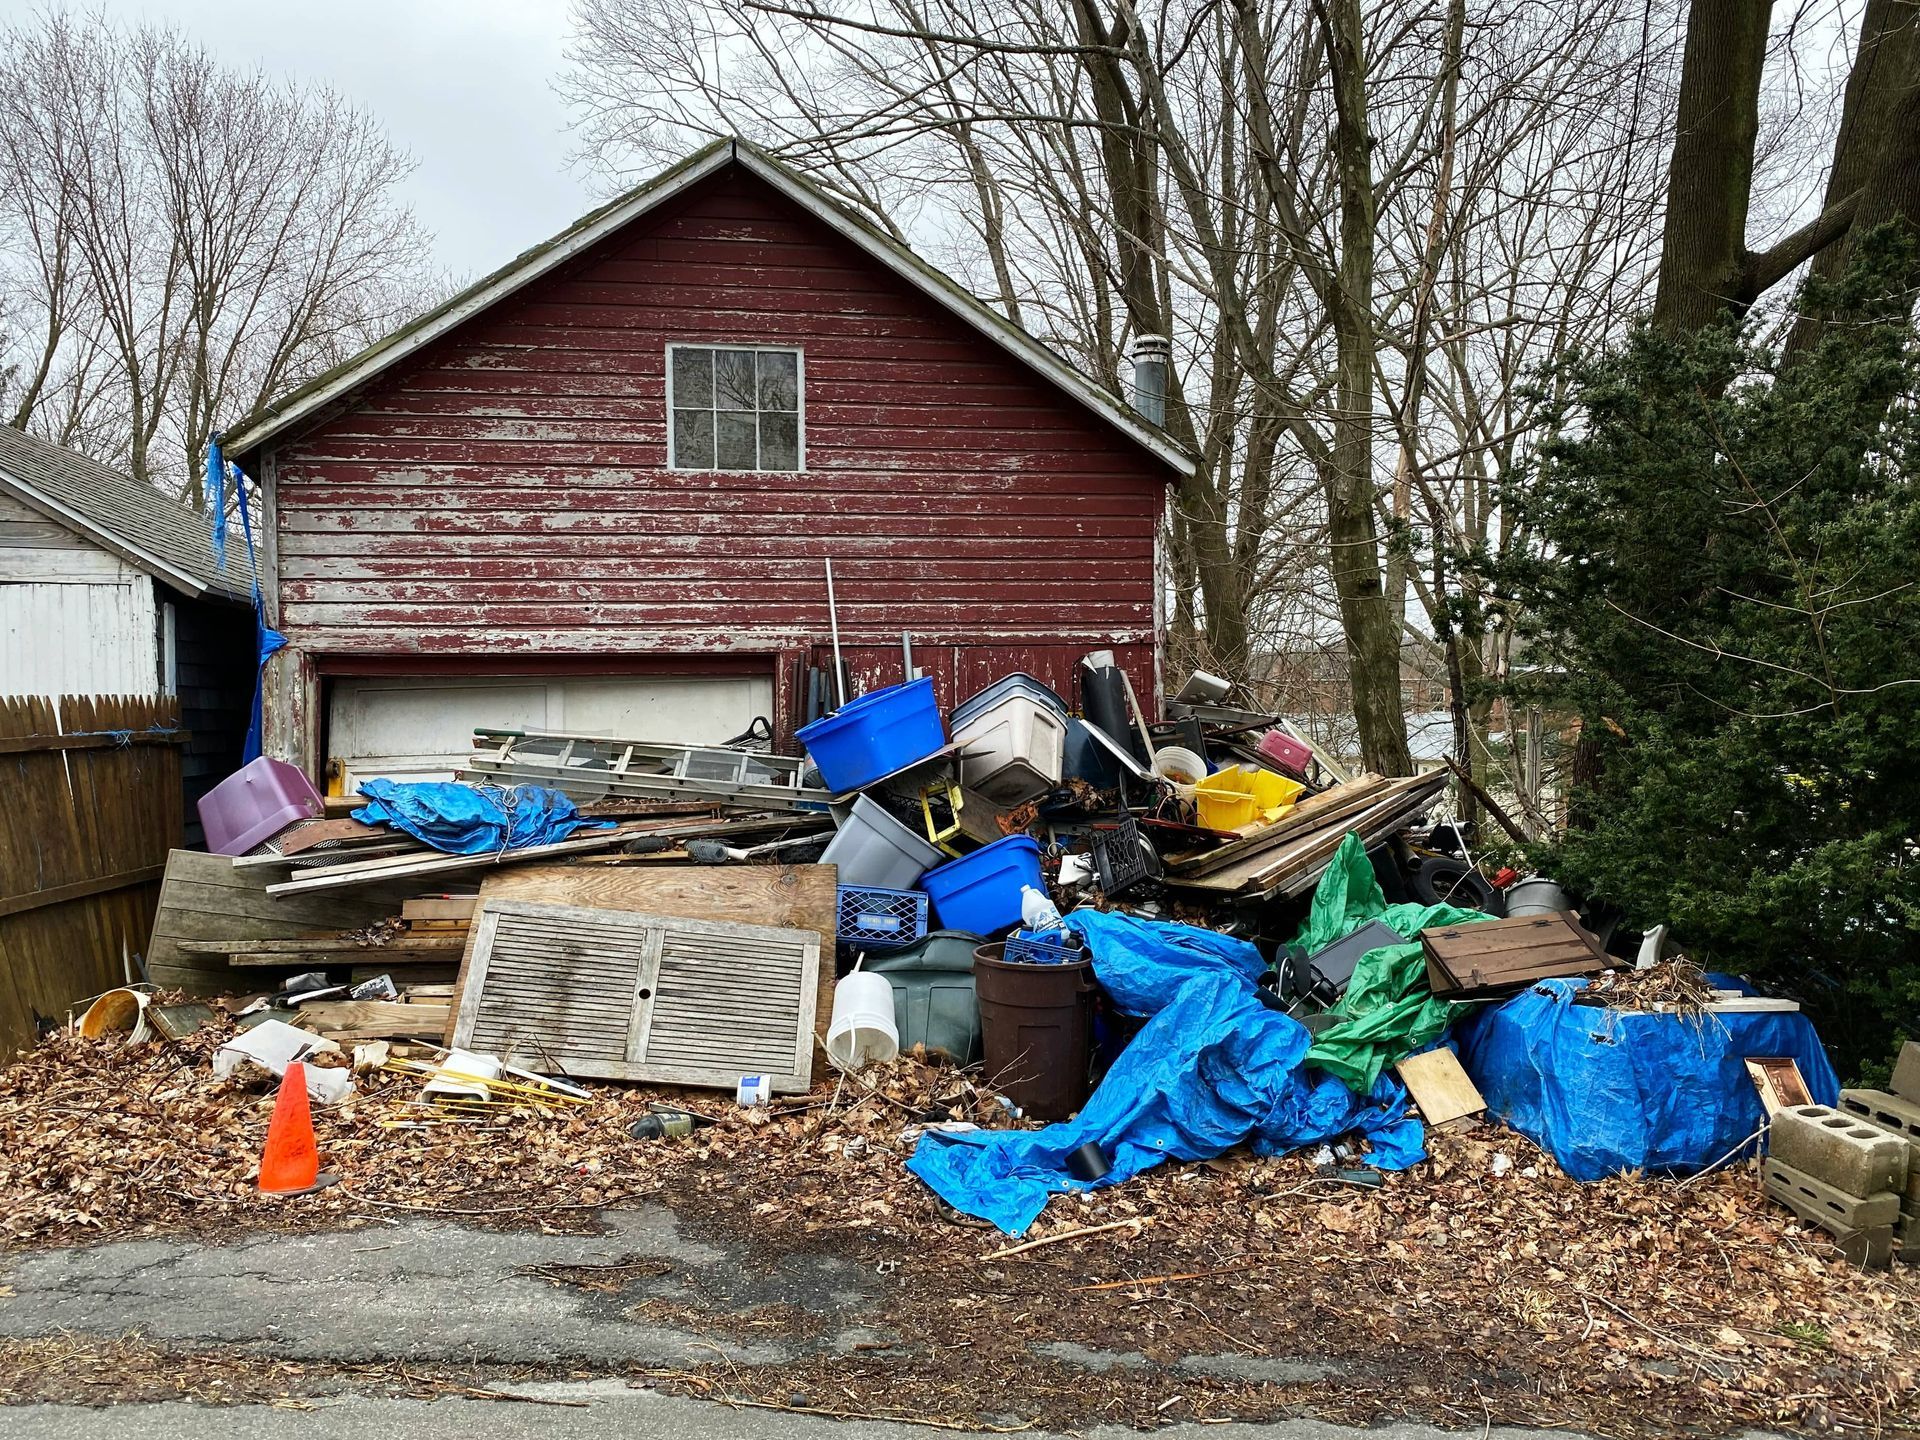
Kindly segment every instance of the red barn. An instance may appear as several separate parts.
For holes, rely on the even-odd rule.
[[[790,170],[741,142],[712,145],[233,429],[226,446],[266,495],[270,616],[291,643],[268,667],[267,748],[334,778],[444,775],[466,751],[474,724],[553,728],[693,743],[725,740],[764,715],[784,743],[805,716],[808,668],[829,666],[825,561],[833,561],[844,655],[858,691],[902,678],[901,633],[948,705],[1010,669],[1029,669],[1070,695],[1074,660],[1091,649],[1113,649],[1145,698],[1156,690],[1160,597],[1157,545],[1167,486],[1193,464],[1155,425]]]

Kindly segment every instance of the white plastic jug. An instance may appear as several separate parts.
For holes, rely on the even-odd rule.
[[[884,976],[868,974],[857,969],[836,983],[831,1021],[824,1045],[829,1059],[836,1067],[848,1072],[895,1058],[900,1053],[892,986]]]

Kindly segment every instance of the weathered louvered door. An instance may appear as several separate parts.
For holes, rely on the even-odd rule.
[[[453,1041],[464,1048],[514,1057],[515,1062],[580,1076],[732,1088],[742,1074],[768,1074],[776,1092],[803,1092],[810,1086],[819,942],[814,932],[701,921],[582,907],[489,899],[477,911],[472,956],[464,981]]]

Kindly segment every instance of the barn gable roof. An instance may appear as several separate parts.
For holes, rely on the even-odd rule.
[[[0,489],[34,510],[193,599],[208,594],[245,601],[249,588],[233,568],[223,570],[214,563],[208,517],[144,482],[100,464],[83,455],[0,424]]]
[[[735,165],[760,179],[1135,442],[1181,476],[1192,475],[1196,461],[1189,451],[1040,341],[992,309],[914,252],[845,209],[812,181],[745,141],[720,139],[640,186],[590,213],[560,233],[371,345],[366,350],[261,408],[229,431],[224,442],[230,455],[247,453],[286,433],[455,328],[712,175]]]

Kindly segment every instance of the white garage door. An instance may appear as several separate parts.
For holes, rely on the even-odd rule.
[[[337,679],[330,689],[328,744],[330,777],[338,773],[344,794],[366,779],[446,780],[467,760],[474,727],[545,729],[681,744],[716,744],[744,732],[755,718],[772,714],[771,676],[722,677],[446,678]]]

